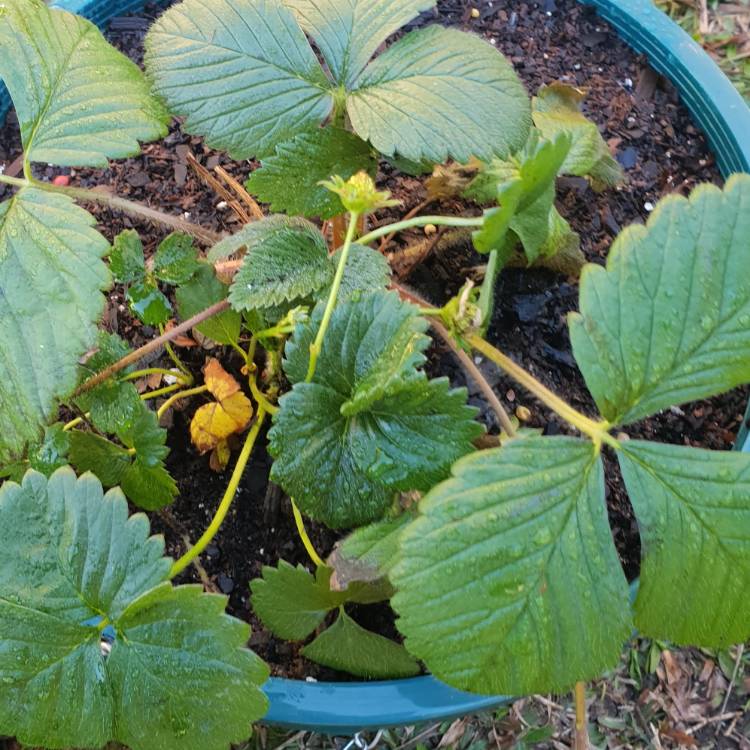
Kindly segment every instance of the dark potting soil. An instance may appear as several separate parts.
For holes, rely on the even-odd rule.
[[[618,189],[595,194],[584,179],[562,178],[558,185],[558,208],[579,234],[586,259],[602,264],[615,235],[627,224],[644,220],[659,198],[673,191],[687,193],[699,181],[721,182],[712,155],[671,85],[659,77],[590,10],[571,0],[542,0],[539,4],[501,0],[476,2],[480,18],[471,18],[471,6],[461,0],[440,0],[436,10],[422,14],[411,27],[436,22],[458,26],[484,36],[509,57],[532,95],[541,84],[559,80],[588,89],[585,111],[597,124],[627,174],[627,183]],[[268,662],[275,674],[298,678],[350,679],[306,661],[299,654],[299,645],[276,640],[255,618],[250,608],[248,582],[259,575],[263,564],[275,565],[279,559],[307,565],[307,556],[297,537],[287,498],[267,480],[270,462],[261,438],[226,521],[201,560],[203,570],[187,569],[179,581],[202,580],[209,588],[229,595],[229,611],[253,624],[252,647]],[[508,270],[501,275],[489,339],[578,409],[593,415],[594,406],[573,360],[564,316],[577,306],[577,282],[544,270]],[[205,147],[200,138],[185,135],[175,123],[165,141],[145,146],[141,156],[112,164],[108,170],[61,170],[37,165],[36,176],[47,179],[63,172],[81,186],[106,185],[122,196],[153,205],[218,231],[237,232],[241,220],[189,169],[187,155],[191,150],[209,171],[219,164],[241,182],[257,163],[234,161]],[[225,488],[229,473],[215,474],[190,445],[188,427],[196,401],[173,410],[168,467],[179,484],[180,496],[168,510],[152,516],[153,529],[165,535],[168,552],[176,557],[184,552],[186,539],[195,541],[209,524]],[[749,395],[746,387],[710,400],[674,408],[626,429],[630,436],[717,449],[731,448]],[[445,253],[434,252],[402,279],[437,304],[456,292],[467,276],[479,278],[483,261],[466,242]],[[607,503],[618,550],[629,578],[637,575],[640,552],[636,523],[615,464],[607,457]],[[477,362],[509,412],[522,405],[531,410],[530,424],[552,435],[569,429],[486,362]],[[142,62],[142,37],[159,11],[149,7],[140,16],[114,19],[109,32],[109,39],[136,62]],[[155,333],[130,316],[120,286],[110,294],[104,325],[138,347]],[[426,199],[423,183],[384,164],[380,179],[403,203],[401,215]],[[110,239],[124,228],[137,227],[150,253],[167,232],[97,208],[101,231]],[[398,639],[390,609],[384,606],[352,607],[352,615],[365,627]],[[9,175],[19,169],[20,139],[13,114],[0,134],[0,159]],[[430,374],[448,374],[457,386],[466,384],[464,374],[439,343],[430,349]],[[197,373],[207,356],[219,354],[229,370],[239,365],[231,353],[197,347],[178,351]],[[338,535],[308,522],[310,534],[317,549],[327,555]],[[497,431],[491,411],[472,383],[468,383],[470,398],[493,433]],[[424,237],[416,232],[399,236],[393,246],[396,262],[403,247]],[[459,202],[430,205],[429,212],[458,213],[470,209]],[[384,223],[398,214],[383,212],[377,220]]]

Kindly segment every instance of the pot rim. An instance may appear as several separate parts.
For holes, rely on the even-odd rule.
[[[673,82],[699,127],[706,134],[723,177],[739,171],[750,172],[750,110],[739,93],[709,55],[682,29],[648,0],[577,0],[582,4],[594,7],[600,16],[614,27],[622,39],[637,52],[645,53],[654,69]],[[339,735],[350,734],[363,730],[441,720],[498,707],[514,699],[507,696],[480,696],[456,690],[429,675],[407,679],[370,682],[312,682],[271,677],[264,687],[271,706],[262,723]],[[102,27],[115,16],[137,11],[144,7],[146,0],[56,0],[50,5],[82,15]],[[750,434],[745,424],[750,416],[750,405],[747,417],[739,434],[736,447],[750,453]],[[0,83],[0,123],[10,105],[6,90]]]

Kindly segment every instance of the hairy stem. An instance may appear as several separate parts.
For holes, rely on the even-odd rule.
[[[174,563],[168,577],[173,578],[181,572],[196,558],[202,553],[218,532],[230,508],[236,494],[240,481],[248,462],[259,433],[265,419],[266,413],[261,405],[258,411],[255,421],[246,438],[241,452],[234,467],[230,480],[218,509],[211,523],[199,540],[181,557]]]
[[[357,212],[351,212],[349,220],[349,224],[334,279],[320,326],[314,342],[310,347],[310,357],[306,382],[310,382],[314,374],[318,358],[336,303],[350,249],[354,236],[359,216]]]
[[[299,535],[308,554],[313,563],[318,567],[325,566],[324,562],[315,549],[307,533],[302,515],[293,499],[291,499],[293,513],[296,525]]]
[[[152,391],[145,393],[140,396],[141,400],[148,400],[157,398],[174,392],[183,388],[185,383],[177,383]]]
[[[133,216],[144,218],[154,223],[166,226],[174,230],[188,233],[207,245],[214,245],[221,239],[222,235],[187,221],[179,217],[164,213],[146,206],[108,193],[90,189],[55,185],[29,178],[23,179],[9,177],[5,175],[0,175],[0,182],[21,188],[31,187],[49,192],[59,193],[78,200],[105,205]]]
[[[229,308],[229,303],[226,299],[218,302],[132,352],[85,381],[76,389],[72,395],[74,397],[95,387],[126,367],[139,361],[149,353],[158,349],[168,342],[185,333],[195,326],[212,317],[219,314]]]
[[[604,442],[614,448],[619,450],[619,442],[607,432],[610,426],[606,421],[595,421],[579,412],[555,394],[515,362],[476,334],[471,334],[466,337],[466,341],[479,352],[492,361],[505,372],[534,395],[542,402],[582,433],[588,436],[598,445]]]
[[[361,244],[369,244],[382,237],[407,229],[415,227],[421,227],[431,224],[438,226],[467,227],[481,227],[484,221],[483,217],[452,217],[435,215],[437,216],[420,216],[379,227],[365,235],[357,241]]]

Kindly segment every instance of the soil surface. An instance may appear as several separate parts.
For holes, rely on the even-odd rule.
[[[538,4],[500,0],[478,2],[479,18],[472,18],[470,5],[460,0],[440,0],[436,10],[421,15],[411,27],[437,22],[470,30],[487,38],[509,57],[532,95],[540,85],[560,80],[589,90],[585,111],[598,125],[628,177],[625,186],[595,194],[583,178],[562,178],[558,184],[558,208],[582,237],[582,248],[588,260],[602,264],[615,235],[627,224],[645,220],[659,198],[672,191],[687,193],[699,181],[721,182],[710,151],[673,88],[617,38],[614,32],[591,11],[572,0],[544,0]],[[265,630],[250,610],[248,582],[259,575],[263,564],[275,565],[280,559],[307,565],[307,556],[296,534],[287,499],[267,481],[270,462],[261,439],[225,523],[202,559],[204,584],[229,596],[229,612],[253,623],[252,647],[270,663],[273,673],[297,678],[350,679],[303,660],[298,645],[281,642]],[[577,304],[577,282],[543,270],[505,270],[497,287],[496,309],[488,338],[579,410],[594,414],[593,403],[572,358],[565,317]],[[72,184],[86,186],[106,185],[124,197],[150,204],[218,231],[236,232],[242,222],[210,188],[206,188],[187,164],[189,151],[209,170],[220,165],[241,182],[257,163],[234,161],[205,147],[201,139],[184,134],[175,122],[166,140],[145,146],[141,156],[112,164],[108,170],[62,170],[38,165],[36,175],[47,180],[61,173],[70,175]],[[212,518],[229,476],[210,471],[207,457],[198,456],[188,440],[188,425],[197,401],[173,412],[168,467],[178,483],[181,495],[167,511],[151,517],[154,530],[164,533],[169,553],[178,557],[185,549],[185,539],[197,540]],[[748,389],[740,389],[713,399],[674,408],[626,429],[630,436],[717,449],[730,449],[747,403]],[[465,243],[446,253],[433,252],[404,279],[436,304],[458,291],[466,277],[480,277],[483,260]],[[615,463],[607,457],[607,502],[617,547],[629,578],[636,577],[640,552],[636,523]],[[522,405],[531,410],[530,424],[554,435],[568,429],[487,362],[477,361],[509,412]],[[131,58],[141,63],[143,35],[159,11],[148,7],[140,16],[115,19],[109,31],[109,39]],[[130,316],[120,287],[110,293],[105,325],[137,347],[155,334]],[[426,200],[423,182],[384,165],[379,179],[404,203],[401,215]],[[167,232],[98,208],[102,232],[110,239],[124,228],[137,227],[148,251],[152,251]],[[391,610],[385,606],[352,607],[352,615],[365,626],[397,639]],[[0,133],[0,160],[13,175],[21,148],[14,114]],[[449,353],[436,343],[430,353],[430,374],[448,374],[457,386],[466,382]],[[308,523],[316,548],[327,555],[337,535]],[[469,382],[470,398],[493,433],[498,430],[486,403]],[[179,351],[197,372],[210,352],[198,347]],[[467,212],[476,208],[450,202],[430,205],[430,212]],[[406,233],[392,247],[397,259],[402,247],[424,236]],[[199,572],[190,567],[179,581],[200,580]],[[221,356],[230,369],[239,364],[230,352]],[[384,211],[377,219],[383,223],[396,217]]]

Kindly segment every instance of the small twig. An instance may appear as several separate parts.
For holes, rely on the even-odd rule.
[[[436,332],[450,348],[467,373],[476,383],[485,396],[496,415],[501,426],[508,436],[512,437],[516,434],[516,430],[509,416],[486,379],[474,363],[470,356],[459,347],[453,339],[446,327],[438,320],[431,317],[430,324]],[[422,307],[429,306],[427,302],[417,294],[398,283],[392,280],[391,285],[402,297]]]
[[[192,152],[188,152],[186,158],[189,165],[201,180],[226,202],[243,224],[249,223],[251,218],[242,205],[237,201],[235,197],[210,171],[200,164]]]
[[[730,711],[713,716],[702,720],[691,726],[685,730],[686,733],[692,735],[707,725],[719,722],[722,722],[729,719],[733,719],[738,714],[743,712],[734,711]]]
[[[230,187],[242,203],[244,203],[250,211],[253,219],[258,220],[265,218],[263,212],[258,204],[240,183],[236,179],[220,166],[217,165],[214,170]]]
[[[144,356],[160,347],[208,319],[219,314],[229,308],[228,299],[218,302],[132,352],[87,380],[78,387],[71,396],[75,397],[95,387],[113,375],[131,364],[140,361]]]
[[[720,712],[721,714],[725,713],[732,692],[736,681],[744,650],[744,642],[737,647],[737,654],[731,679],[724,698]]]

